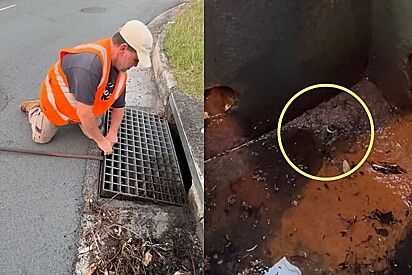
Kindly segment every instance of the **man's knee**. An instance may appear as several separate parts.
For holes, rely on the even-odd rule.
[[[57,132],[58,128],[55,126],[51,124],[44,124],[42,125],[43,129],[38,129],[33,123],[32,128],[32,137],[33,141],[40,144],[44,144],[50,142]]]
[[[44,136],[37,134],[33,134],[32,137],[33,141],[39,144],[45,144],[49,142],[50,142],[53,137],[54,136],[48,137],[49,136]]]
[[[32,133],[32,137],[33,141],[40,144],[44,144],[50,142],[53,137],[57,133],[58,127],[53,124],[53,123],[49,121],[40,108],[35,109],[37,110],[31,110],[29,113],[29,121],[31,125]]]

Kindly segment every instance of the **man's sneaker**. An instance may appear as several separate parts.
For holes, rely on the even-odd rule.
[[[22,111],[27,113],[34,107],[40,106],[40,99],[35,99],[37,100],[31,100],[22,102],[20,105],[21,112]]]

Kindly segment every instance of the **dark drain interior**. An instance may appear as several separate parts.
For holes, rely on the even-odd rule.
[[[116,198],[149,200],[150,201],[178,205],[185,205],[187,201],[183,182],[170,131],[168,127],[167,121],[152,114],[129,108],[125,108],[125,114],[118,133],[118,142],[114,147],[113,155],[105,156],[103,164],[103,173],[100,193],[104,197],[112,197],[116,194]],[[110,123],[110,113],[109,111],[105,125],[107,130]]]
[[[170,123],[168,125],[170,130],[176,154],[179,164],[180,169],[182,176],[183,182],[185,189],[186,193],[188,193],[192,185],[192,177],[188,163],[185,154],[183,145],[181,140],[180,139],[178,131],[176,124]]]

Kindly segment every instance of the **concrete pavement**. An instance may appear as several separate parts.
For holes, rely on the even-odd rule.
[[[57,60],[59,49],[110,36],[126,21],[137,18],[146,23],[162,12],[180,3],[180,1],[104,1],[88,1],[86,5],[81,1],[16,1],[0,1],[0,60],[3,66],[0,67],[0,91],[8,96],[7,106],[0,113],[0,146],[87,154],[90,141],[82,135],[77,126],[69,126],[61,129],[52,142],[46,145],[37,145],[31,140],[29,126],[26,115],[20,112],[18,105],[22,100],[39,97],[39,87],[49,67]],[[76,256],[79,226],[81,217],[82,191],[86,166],[86,160],[71,159],[26,155],[0,152],[0,221],[0,274],[71,274]],[[100,9],[91,9],[92,13],[83,13],[80,9],[100,7]],[[16,6],[2,10],[2,9],[16,4]],[[132,93],[128,100],[133,100]]]

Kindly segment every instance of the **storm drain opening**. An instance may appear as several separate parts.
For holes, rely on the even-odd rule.
[[[112,154],[104,157],[100,188],[100,193],[102,197],[112,197],[116,195],[116,199],[135,199],[182,206],[187,204],[187,200],[179,165],[168,124],[166,120],[149,113],[129,108],[125,108],[124,117],[118,132],[118,143],[114,145]],[[106,117],[105,125],[105,129],[109,129],[111,115],[109,111]]]
[[[180,138],[177,125],[172,123],[168,123],[169,127],[176,154],[178,161],[183,181],[183,184],[186,192],[187,194],[192,186],[192,177],[187,159],[185,154],[184,147]]]
[[[228,111],[235,104],[236,100],[236,94],[234,90],[229,87],[225,86],[217,86],[205,90],[204,95],[204,119],[211,118],[222,114]]]

